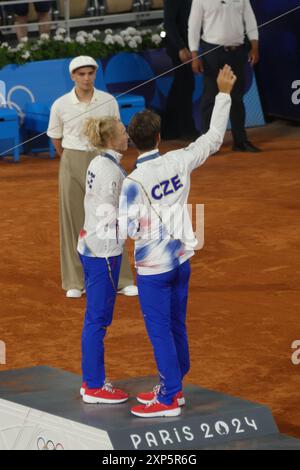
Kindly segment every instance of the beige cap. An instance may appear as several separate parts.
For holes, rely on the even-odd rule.
[[[78,56],[71,61],[69,65],[69,71],[71,75],[72,73],[72,72],[79,68],[84,67],[90,66],[95,68],[98,69],[98,65],[96,61],[92,57],[86,56]]]

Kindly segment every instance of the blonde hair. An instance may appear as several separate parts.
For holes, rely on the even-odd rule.
[[[112,116],[105,116],[107,117],[95,118],[90,118],[86,120],[83,131],[83,135],[87,137],[90,143],[94,148],[99,149],[103,149],[107,148],[108,141],[113,138],[116,130],[115,126],[119,121],[118,117]]]

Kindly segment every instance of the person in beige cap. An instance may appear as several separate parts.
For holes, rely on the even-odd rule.
[[[84,202],[86,173],[91,160],[99,153],[90,147],[87,139],[83,134],[83,129],[86,118],[99,118],[103,116],[115,116],[120,118],[118,104],[112,95],[94,88],[98,64],[93,58],[86,56],[78,56],[71,61],[69,67],[70,74],[75,86],[72,91],[62,96],[53,103],[51,110],[47,134],[53,141],[57,154],[61,157],[59,175],[60,254],[62,285],[67,297],[80,298],[84,290],[84,278],[82,268],[77,251],[77,243],[79,234],[84,222]],[[137,295],[137,288],[133,284],[133,276],[126,251],[124,251],[118,288],[120,293],[127,295]]]

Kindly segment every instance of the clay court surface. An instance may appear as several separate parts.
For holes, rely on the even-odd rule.
[[[221,151],[193,174],[190,203],[205,203],[205,247],[192,259],[192,277],[190,287],[188,321],[191,355],[191,370],[186,381],[205,387],[268,405],[274,414],[281,431],[300,438],[300,367],[292,364],[292,342],[300,338],[300,302],[299,287],[300,265],[300,128],[277,122],[262,129],[250,130],[251,139],[263,148],[264,153],[256,155],[231,154],[230,135]],[[7,365],[0,365],[0,371],[46,364],[80,374],[80,339],[86,299],[66,299],[60,285],[58,223],[58,159],[25,157],[19,165],[0,160],[1,248],[1,300],[0,339],[7,343]],[[137,298],[118,296],[114,322],[108,333],[106,341],[107,350],[106,359],[108,376],[113,381],[137,376],[154,375],[155,369],[151,348],[146,336]],[[128,171],[133,165],[135,154],[131,149],[123,163]],[[181,141],[162,144],[161,151],[185,145]],[[132,243],[128,248],[132,255]]]

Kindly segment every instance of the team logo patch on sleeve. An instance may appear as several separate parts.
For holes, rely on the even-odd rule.
[[[93,183],[96,176],[94,173],[89,170],[87,174],[88,175],[87,180],[87,184],[90,190],[91,188],[92,190]]]

